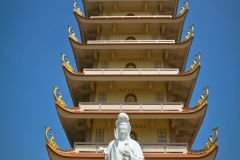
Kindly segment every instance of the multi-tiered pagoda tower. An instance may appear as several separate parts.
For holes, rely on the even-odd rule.
[[[169,160],[185,159],[214,160],[217,153],[218,147],[217,142],[218,132],[214,127],[215,137],[210,136],[209,141],[202,150],[190,150],[192,146],[203,121],[207,109],[208,87],[203,88],[206,93],[201,95],[199,100],[194,107],[188,107],[200,69],[200,52],[189,68],[185,70],[185,67],[191,44],[194,38],[194,25],[191,25],[185,38],[181,40],[182,31],[185,19],[189,10],[187,0],[181,10],[177,14],[178,0],[147,0],[143,1],[135,0],[83,0],[85,11],[85,17],[81,12],[76,2],[74,4],[74,14],[79,25],[82,42],[77,39],[71,27],[68,28],[70,45],[71,44],[76,62],[77,69],[73,68],[65,57],[66,55],[62,54],[63,69],[75,107],[69,107],[63,102],[61,94],[56,94],[58,88],[54,86],[54,96],[56,100],[56,108],[61,122],[72,148],[71,150],[61,150],[54,141],[54,137],[48,138],[48,132],[50,128],[46,127],[47,150],[51,160],[97,160],[103,160],[105,156],[99,148],[107,145],[114,137],[113,131],[118,114],[124,112],[129,115],[132,128],[131,138],[139,142],[146,160],[154,159]]]

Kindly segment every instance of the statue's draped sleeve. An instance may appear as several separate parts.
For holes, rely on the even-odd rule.
[[[118,160],[118,159],[117,155],[118,157],[117,149],[115,144],[115,140],[114,140],[110,142],[107,148],[104,149],[104,154],[106,155],[105,160]]]

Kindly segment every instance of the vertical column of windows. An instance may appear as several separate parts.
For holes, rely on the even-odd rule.
[[[96,129],[96,133],[95,142],[104,142],[104,129]]]
[[[158,142],[162,143],[166,143],[166,130],[164,129],[159,129],[157,130],[158,138]]]
[[[106,102],[106,97],[107,93],[105,92],[99,92],[99,102]]]
[[[102,61],[101,64],[101,68],[108,68],[108,61]]]
[[[154,64],[154,68],[161,68],[161,62],[157,61],[155,61]]]
[[[110,35],[103,35],[103,40],[110,40]]]
[[[152,35],[152,40],[158,40],[158,35]]]
[[[163,93],[161,92],[156,92],[155,94],[156,102],[163,102]]]

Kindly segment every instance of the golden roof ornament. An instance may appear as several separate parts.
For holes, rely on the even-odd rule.
[[[74,32],[73,31],[71,26],[68,26],[68,33],[71,38],[76,42],[80,42],[79,41],[76,37]]]
[[[200,56],[201,52],[198,52],[195,56],[199,57],[198,58],[198,60],[195,59],[197,58],[194,58],[193,63],[188,70],[190,72],[194,71],[200,63]]]
[[[51,137],[49,140],[48,135],[48,131],[52,129],[50,127],[46,127],[45,125],[45,137],[48,144],[49,144],[51,148],[55,150],[59,150],[59,146],[55,143],[57,142],[54,142],[54,137],[51,133],[50,136]]]
[[[74,73],[75,72],[74,68],[70,65],[70,62],[67,58],[65,61],[66,54],[62,53],[61,52],[62,58],[62,62],[63,64],[70,72]]]
[[[67,105],[65,103],[62,99],[62,96],[59,92],[57,97],[56,93],[58,89],[59,91],[59,88],[54,86],[52,87],[54,87],[54,91],[53,94],[57,104],[63,108],[66,108]]]
[[[192,36],[194,36],[193,32],[194,34],[194,24],[193,24],[190,26],[188,27],[192,29],[190,30],[188,30],[187,34],[184,40],[185,41],[189,40]]]
[[[80,8],[77,3],[78,2],[73,1],[74,5],[74,11],[80,16],[84,17],[84,16],[80,10]]]
[[[196,105],[197,108],[201,108],[207,101],[209,94],[209,89],[208,91],[209,86],[207,86],[202,89],[205,90],[206,94],[206,95],[205,97],[203,92],[200,96],[200,99]]]
[[[188,0],[187,0],[184,2],[185,6],[182,6],[182,8],[178,15],[179,16],[181,16],[188,8]]]
[[[215,133],[215,137],[213,141],[212,138],[213,135],[211,134],[208,139],[210,141],[204,146],[203,150],[204,148],[205,152],[209,152],[210,151],[214,148],[217,143],[216,143],[218,139],[218,127],[212,129]]]

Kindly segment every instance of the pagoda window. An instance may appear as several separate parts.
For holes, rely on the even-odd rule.
[[[163,102],[163,93],[161,92],[156,92],[155,94],[156,102]]]
[[[131,37],[127,37],[126,40],[136,40],[135,37],[129,36]]]
[[[105,16],[112,16],[112,13],[105,13]]]
[[[154,64],[154,68],[161,68],[161,63],[159,61],[155,61]]]
[[[158,138],[158,142],[163,143],[167,142],[166,141],[166,130],[164,129],[159,129],[157,130]]]
[[[152,35],[152,40],[158,40],[158,35]]]
[[[104,142],[104,129],[96,129],[96,133],[95,142]]]
[[[99,102],[106,102],[106,98],[107,94],[106,92],[99,92]]]
[[[108,68],[108,61],[102,61],[101,64],[101,68]]]
[[[131,94],[127,94],[125,98],[125,102],[137,102],[137,98],[135,94],[129,93]]]
[[[136,16],[132,13],[130,13],[125,16]]]
[[[156,12],[150,12],[150,15],[156,15]]]
[[[136,65],[133,63],[127,63],[125,67],[126,68],[136,68]]]
[[[110,40],[110,35],[103,35],[103,40]]]

